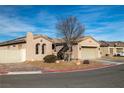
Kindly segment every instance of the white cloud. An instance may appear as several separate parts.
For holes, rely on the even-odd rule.
[[[19,34],[16,33],[28,32],[29,31],[35,32],[37,29],[36,27],[32,25],[27,23],[24,21],[17,19],[19,18],[13,17],[15,18],[11,17],[13,18],[5,16],[0,16],[0,34],[4,34],[12,36],[11,35],[13,36],[14,34],[14,36]]]
[[[100,27],[95,28],[97,29],[91,29],[93,28],[86,30],[87,35],[91,35],[97,39],[100,40],[124,40],[123,35],[124,37],[124,25],[123,27],[124,21],[123,20],[119,22],[108,22],[102,23],[102,26]]]

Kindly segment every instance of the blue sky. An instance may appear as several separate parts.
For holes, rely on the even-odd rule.
[[[23,36],[28,32],[30,31],[34,33],[35,34],[42,34],[47,35],[50,37],[56,37],[56,30],[55,25],[57,21],[57,18],[68,16],[76,16],[81,23],[85,26],[85,33],[83,34],[92,36],[96,39],[99,40],[116,41],[114,40],[120,41],[124,41],[124,6],[86,6],[81,5],[83,6],[0,6],[0,41],[3,41],[16,38],[17,37]]]

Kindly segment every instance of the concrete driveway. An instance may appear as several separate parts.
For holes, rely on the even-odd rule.
[[[0,87],[4,87],[19,88],[58,88],[56,87],[63,88],[96,88],[123,88],[124,86],[124,65],[118,65],[118,66],[107,68],[91,71],[83,72],[79,71],[81,72],[62,73],[46,74],[26,75],[18,75],[4,76],[0,76]]]
[[[124,57],[102,57],[101,60],[111,61],[114,62],[112,61],[117,62],[124,63]]]

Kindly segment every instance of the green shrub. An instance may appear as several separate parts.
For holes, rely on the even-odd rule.
[[[54,55],[48,55],[43,58],[45,63],[55,63],[57,59],[58,58]]]

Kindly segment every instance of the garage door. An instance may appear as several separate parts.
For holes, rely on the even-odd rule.
[[[26,53],[25,49],[20,49],[22,50],[0,50],[0,63],[13,63],[24,62],[25,61]]]
[[[81,59],[93,59],[98,58],[98,49],[96,48],[82,48],[81,55]]]

